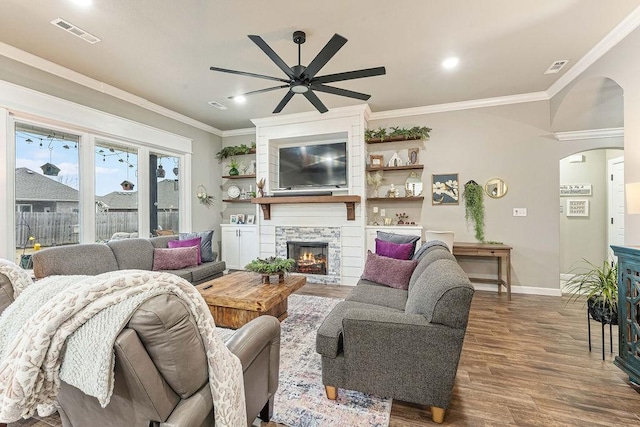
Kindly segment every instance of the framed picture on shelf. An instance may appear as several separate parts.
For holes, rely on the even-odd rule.
[[[237,224],[245,224],[245,215],[243,214],[237,214]]]
[[[255,223],[255,215],[251,214],[247,215],[246,223],[250,225],[256,224]]]
[[[230,214],[230,224],[236,224],[238,223],[238,219],[236,214],[232,214],[231,216]]]
[[[417,147],[415,148],[410,148],[408,151],[408,164],[411,165],[417,165],[419,160],[419,148]]]
[[[370,155],[370,167],[373,168],[380,168],[384,166],[384,156],[382,155]]]
[[[451,174],[432,174],[432,205],[459,205],[459,198],[458,173],[453,173]]]

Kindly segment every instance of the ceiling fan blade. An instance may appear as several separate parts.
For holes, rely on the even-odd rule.
[[[248,35],[249,38],[270,58],[288,77],[293,78],[294,74],[290,67],[282,60],[279,56],[260,36],[254,35]]]
[[[273,112],[274,113],[278,113],[282,111],[282,110],[290,100],[293,96],[295,94],[291,91],[288,91],[287,93],[280,102],[277,106]]]
[[[374,67],[376,68],[371,68],[353,71],[320,76],[313,79],[311,83],[328,83],[347,80],[356,79],[375,76],[381,75],[385,75],[386,73],[385,67]]]
[[[303,74],[307,79],[312,79],[315,75],[338,51],[347,41],[347,39],[337,34],[335,34],[308,66],[305,70]]]
[[[320,84],[312,84],[311,87],[314,90],[332,94],[363,100],[368,100],[371,96],[371,95],[339,88],[337,88]]]
[[[246,76],[253,77],[278,81],[289,83],[290,81],[285,79],[258,74],[247,72],[232,70],[214,67],[210,67],[210,70],[215,71],[228,73]]]
[[[233,96],[229,96],[228,99],[233,99],[238,96],[245,96],[257,94],[267,92],[284,88],[288,88],[291,86],[287,85],[283,85],[279,86],[263,89],[253,91]]]
[[[326,107],[321,101],[315,94],[312,90],[303,93],[304,95],[313,105],[320,113],[324,113],[328,111]]]

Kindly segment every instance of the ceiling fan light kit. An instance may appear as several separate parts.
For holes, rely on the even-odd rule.
[[[301,65],[301,46],[306,40],[306,34],[299,30],[293,33],[293,42],[298,45],[298,64],[290,67],[282,60],[260,36],[254,35],[247,36],[287,75],[288,79],[269,76],[253,73],[213,67],[209,70],[277,81],[285,84],[277,86],[258,90],[234,96],[230,96],[229,99],[235,99],[241,96],[247,96],[287,88],[289,89],[272,113],[280,113],[295,94],[303,94],[320,113],[324,113],[328,111],[326,107],[313,91],[316,91],[368,101],[371,95],[325,85],[331,83],[381,75],[386,73],[385,67],[377,67],[315,77],[317,73],[326,65],[348,40],[336,33],[311,62],[307,67]]]

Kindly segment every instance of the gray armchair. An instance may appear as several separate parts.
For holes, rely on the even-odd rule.
[[[338,387],[431,406],[433,420],[441,424],[450,402],[474,290],[468,279],[451,255],[447,253],[438,257],[452,259],[422,260],[428,264],[406,291],[379,286],[372,282],[361,281],[348,298],[336,306],[320,327],[317,336],[317,351],[322,355],[322,378],[329,399],[336,399]]]
[[[201,427],[214,425],[213,404],[208,378],[206,357],[203,344],[192,315],[182,300],[173,295],[165,294],[150,298],[138,308],[115,340],[115,375],[114,390],[109,404],[103,409],[96,399],[62,381],[58,399],[63,426],[107,425],[112,426]],[[273,399],[278,386],[280,345],[280,322],[273,316],[261,316],[237,330],[225,344],[240,360],[243,368],[247,415],[247,425],[251,425],[257,416],[268,422],[273,412]],[[8,279],[0,273],[0,314],[13,300],[13,290]]]

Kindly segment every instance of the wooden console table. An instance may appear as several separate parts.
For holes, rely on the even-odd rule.
[[[497,284],[499,293],[502,291],[502,286],[506,287],[508,295],[508,299],[511,300],[511,271],[510,254],[512,247],[502,244],[479,243],[461,242],[454,242],[453,247],[453,256],[472,257],[497,258],[498,262],[497,279],[475,278],[470,278],[470,280],[480,283],[484,283]],[[503,263],[506,268],[506,280],[502,280],[502,275]]]

